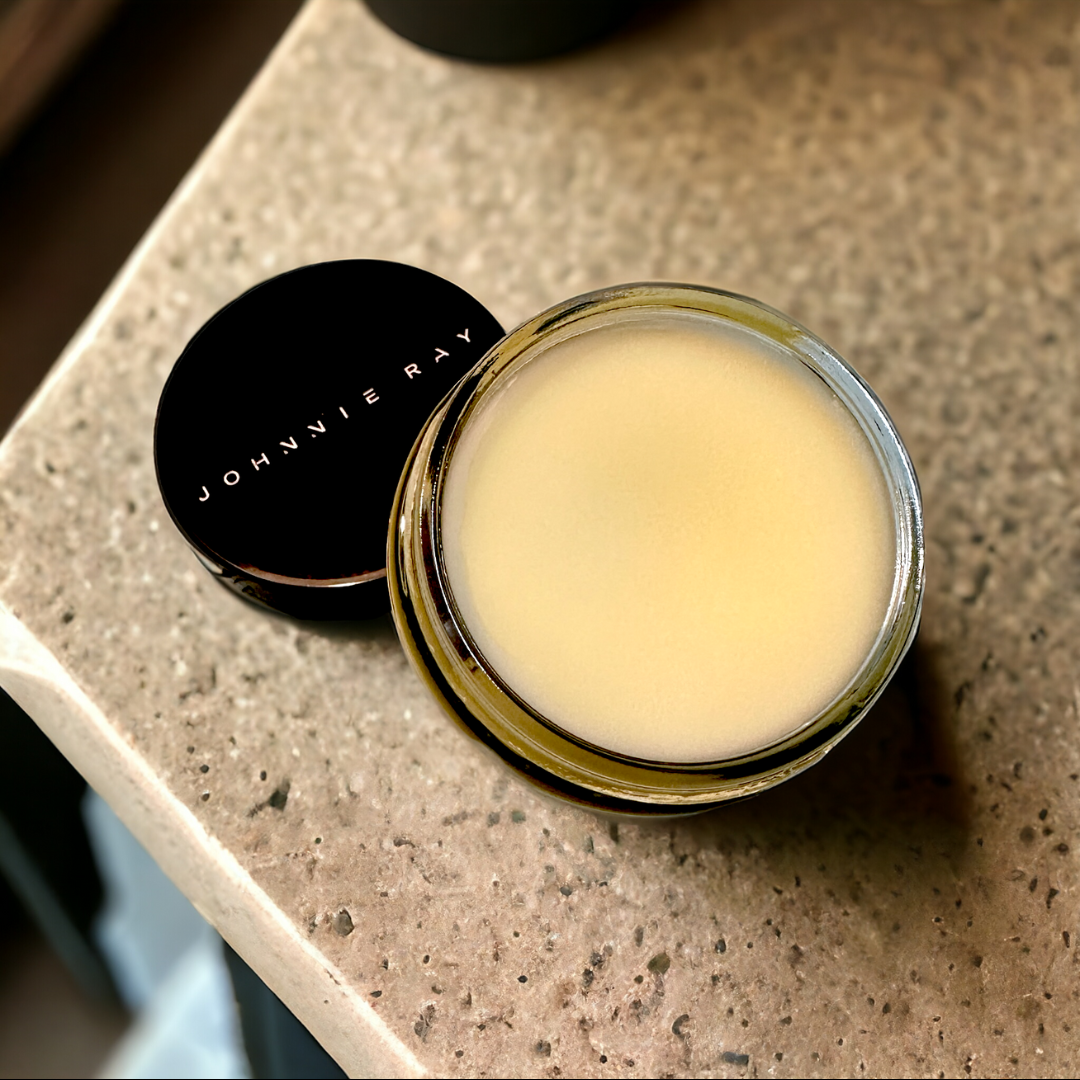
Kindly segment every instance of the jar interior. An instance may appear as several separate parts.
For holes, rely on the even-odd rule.
[[[457,435],[443,481],[438,530],[447,587],[464,632],[486,667],[550,726],[607,752],[642,761],[698,763],[730,759],[776,743],[810,723],[851,683],[881,633],[897,576],[895,516],[879,460],[854,416],[823,379],[788,348],[751,327],[687,311],[622,310],[571,325],[536,342],[493,380]]]

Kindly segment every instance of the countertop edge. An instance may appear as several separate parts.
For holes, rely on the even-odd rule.
[[[160,783],[138,752],[128,743],[44,645],[27,628],[6,606],[0,603],[0,683],[70,761],[77,761],[82,774],[195,906],[280,998],[285,1000],[326,1049],[350,1075],[380,1075],[388,1077],[422,1077],[428,1072],[371,1008],[281,912],[227,849],[206,832],[195,816]],[[326,1009],[332,995],[343,998],[358,1027],[346,1032],[334,1019],[338,1011]],[[153,824],[167,818],[180,826],[166,835]],[[307,962],[299,966],[282,958],[303,955]]]

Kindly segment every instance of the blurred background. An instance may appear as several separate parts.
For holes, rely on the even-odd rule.
[[[301,5],[298,0],[0,0],[0,228],[4,256],[0,269],[0,430],[4,430],[74,333],[245,88]]]
[[[73,335],[244,90],[302,4],[296,0],[0,0],[0,390],[1,436]],[[201,930],[163,880],[143,883],[157,906],[157,929],[148,930],[165,948],[157,959],[116,972],[116,956],[103,958],[100,931],[107,904],[101,878],[154,873],[115,830],[105,805],[87,800],[84,782],[0,690],[0,1060],[0,1077],[83,1077],[132,1069],[138,1034],[131,1015]],[[90,848],[104,837],[113,855],[111,869],[99,869]],[[109,916],[129,920],[119,937],[132,937],[131,911]],[[195,987],[201,975],[189,965],[186,982]],[[204,996],[221,989],[203,984]]]

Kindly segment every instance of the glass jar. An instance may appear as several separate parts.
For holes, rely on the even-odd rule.
[[[853,727],[881,693],[912,642],[918,626],[923,591],[924,557],[921,499],[914,469],[895,427],[871,389],[834,351],[798,324],[754,300],[717,290],[673,284],[635,284],[601,290],[568,300],[531,319],[496,344],[440,405],[421,432],[402,475],[391,520],[387,565],[393,614],[401,641],[415,669],[450,715],[518,772],[555,795],[596,809],[640,815],[694,813],[765,790],[818,762]],[[520,371],[551,348],[588,331],[656,317],[704,319],[781,352],[821,380],[856,423],[871,450],[891,506],[895,536],[895,574],[881,626],[856,673],[832,699],[782,737],[717,761],[655,761],[598,745],[556,723],[518,693],[485,656],[463,615],[450,584],[443,533],[443,504],[448,468],[471,421]]]

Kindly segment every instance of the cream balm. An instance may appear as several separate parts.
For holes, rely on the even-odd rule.
[[[880,630],[892,591],[896,551],[892,509],[880,468],[859,425],[823,382],[761,336],[694,315],[661,313],[583,331],[542,351],[486,400],[463,432],[449,466],[442,506],[441,533],[449,587],[474,641],[511,689],[559,726],[588,742],[631,757],[684,762],[712,761],[752,751],[790,734],[829,703],[857,672]]]
[[[915,634],[922,589],[922,528],[917,483],[898,435],[872,392],[827,346],[781,315],[742,297],[687,286],[637,285],[589,294],[544,313],[497,344],[428,423],[399,487],[388,557],[393,607],[406,651],[449,711],[513,765],[556,793],[603,808],[643,813],[694,810],[753,793],[806,768],[837,742],[879,694]]]

